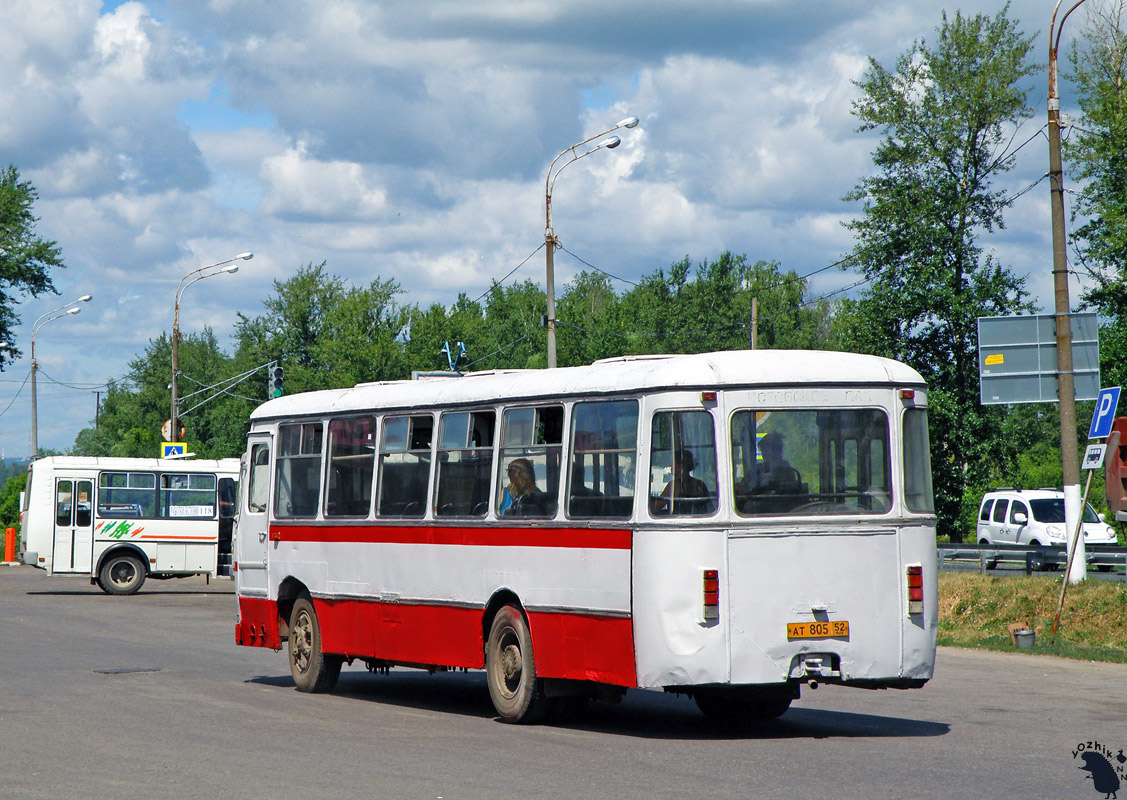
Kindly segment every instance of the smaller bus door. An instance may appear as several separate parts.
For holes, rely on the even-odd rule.
[[[239,487],[240,494],[234,548],[237,588],[240,595],[267,596],[268,519],[267,507],[269,498],[271,452],[271,441],[269,435],[251,435],[248,439],[248,450],[242,457],[241,472]]]
[[[93,534],[93,498],[92,481],[88,479],[58,477],[56,481],[55,494],[54,546],[52,560],[52,571],[90,573],[92,566]]]

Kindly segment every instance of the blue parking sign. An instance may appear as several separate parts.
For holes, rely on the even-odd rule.
[[[1105,438],[1110,435],[1120,394],[1120,387],[1102,388],[1098,395],[1089,432],[1089,439]]]

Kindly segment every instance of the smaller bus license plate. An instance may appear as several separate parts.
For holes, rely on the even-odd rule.
[[[849,638],[849,622],[842,620],[827,621],[787,623],[787,640],[800,639]]]

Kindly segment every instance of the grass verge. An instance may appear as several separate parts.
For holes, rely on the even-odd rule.
[[[1062,577],[1050,578],[1039,576],[983,576],[977,573],[941,572],[939,578],[939,614],[938,643],[943,645],[1057,656],[1076,659],[1127,663],[1127,584],[1092,579],[1068,587],[1055,643],[1050,644],[1052,627],[1058,604]],[[1023,621],[1036,631],[1036,643],[1032,649],[1019,649],[1011,643],[1007,625]]]

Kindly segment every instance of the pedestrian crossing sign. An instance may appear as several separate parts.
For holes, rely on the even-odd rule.
[[[161,442],[161,458],[184,457],[186,450],[186,445],[181,442]]]

